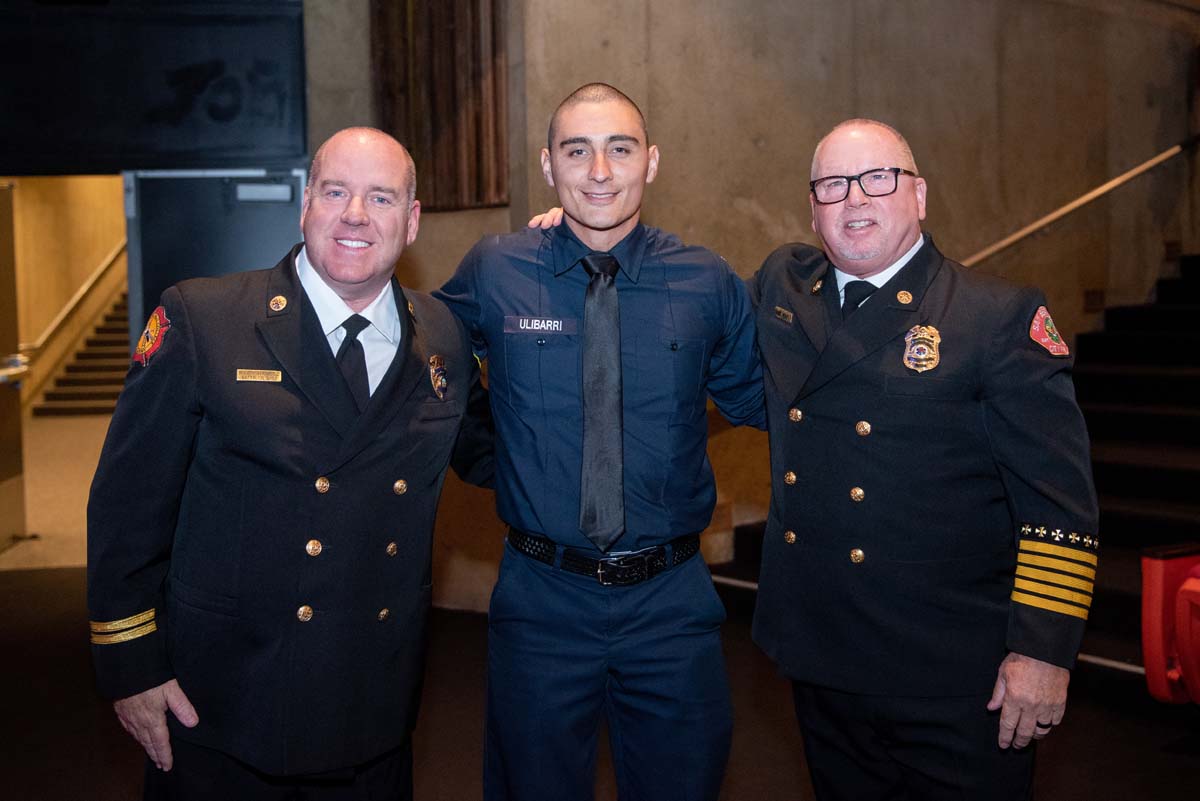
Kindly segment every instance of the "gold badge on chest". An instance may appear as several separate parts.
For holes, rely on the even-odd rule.
[[[906,345],[902,360],[905,367],[919,373],[933,369],[938,366],[940,359],[939,347],[941,340],[940,334],[935,326],[916,325],[912,327],[905,335]]]
[[[448,383],[444,357],[440,355],[434,355],[429,358],[429,367],[430,379],[433,390],[439,399],[443,399]]]

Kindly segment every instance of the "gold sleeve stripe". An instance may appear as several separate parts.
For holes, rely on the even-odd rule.
[[[1086,620],[1088,616],[1088,609],[1019,592],[1014,590],[1010,598],[1015,602],[1076,617]]]
[[[1016,570],[1016,576],[1070,587],[1090,593],[1093,591],[1093,582],[1088,580],[1042,570],[1021,565]]]
[[[1079,604],[1089,608],[1093,597],[1087,593],[1080,593],[1071,590],[1050,585],[1018,578],[1013,582],[1016,589],[1040,594]]]
[[[93,633],[91,636],[91,643],[97,645],[115,644],[128,641],[142,637],[156,631],[156,623],[152,621],[142,626],[112,634],[97,634]]]
[[[1095,580],[1095,569],[1079,564],[1058,559],[1021,553],[1018,557],[1018,563],[1022,565],[1028,565],[1053,569],[1085,577],[1090,580]]]
[[[92,632],[100,633],[117,631],[139,625],[154,619],[155,615],[155,610],[153,608],[126,618],[109,622],[104,622],[90,621],[90,628]]]
[[[1020,543],[1020,551],[1030,551],[1060,557],[1090,564],[1094,566],[1098,563],[1097,555],[1083,550],[1024,539]]]

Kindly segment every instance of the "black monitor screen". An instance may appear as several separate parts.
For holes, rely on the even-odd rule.
[[[295,162],[306,154],[305,84],[302,11],[300,0],[195,3],[121,0],[82,2],[18,0],[0,5],[0,108],[5,110],[0,129],[0,174],[17,175],[100,173],[134,169],[223,167],[248,163]]]

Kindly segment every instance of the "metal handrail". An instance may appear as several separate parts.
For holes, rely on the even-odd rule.
[[[127,247],[127,241],[123,239],[107,256],[103,261],[84,282],[41,334],[34,343],[20,343],[19,351],[31,359],[41,350],[60,327],[70,318],[96,285],[101,280]]]
[[[1196,146],[1200,139],[1200,135],[1194,135],[1070,202],[1034,222],[963,260],[962,265],[970,267],[1005,250],[1020,241],[1043,229],[1071,213],[1170,159]]]

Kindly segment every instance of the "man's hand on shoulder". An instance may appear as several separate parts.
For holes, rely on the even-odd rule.
[[[992,696],[987,706],[988,711],[1001,710],[998,741],[1001,748],[1026,746],[1032,739],[1040,739],[1049,734],[1051,729],[1062,721],[1065,711],[1070,673],[1067,669],[1020,654],[1010,653],[1001,663]]]
[[[560,207],[552,207],[546,211],[531,218],[527,224],[529,228],[540,228],[544,230],[557,226],[562,221],[563,215],[563,209]]]
[[[137,694],[114,702],[114,709],[121,724],[142,746],[149,757],[160,770],[169,771],[173,765],[173,757],[167,725],[166,714],[168,709],[185,727],[192,728],[199,722],[198,715],[176,680],[172,679],[165,683]]]

